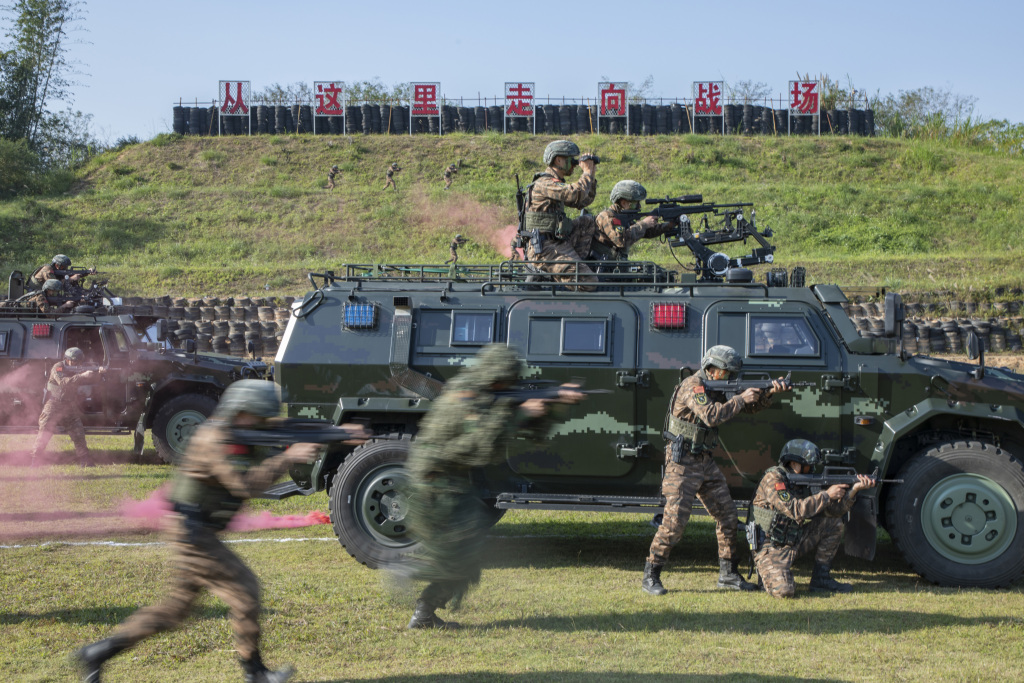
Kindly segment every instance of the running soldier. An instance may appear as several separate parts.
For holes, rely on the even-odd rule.
[[[596,228],[591,248],[591,258],[598,260],[616,261],[629,259],[629,248],[641,239],[654,238],[669,232],[679,225],[677,220],[659,223],[654,216],[648,216],[637,222],[631,222],[640,208],[640,202],[647,197],[647,190],[638,182],[631,180],[622,180],[615,184],[610,194],[611,206],[596,216]]]
[[[38,434],[31,452],[31,463],[34,467],[36,457],[44,452],[51,438],[55,428],[63,429],[73,442],[78,462],[81,466],[88,467],[94,466],[87,445],[75,388],[81,385],[88,384],[100,379],[107,368],[82,372],[78,372],[76,368],[85,358],[85,353],[77,347],[72,347],[66,350],[63,360],[55,364],[50,372],[46,387],[47,397],[39,418]]]
[[[381,189],[385,190],[389,187],[393,187],[397,193],[397,185],[393,175],[403,170],[398,166],[397,162],[393,162],[386,171],[386,185]]]
[[[30,276],[26,284],[27,288],[31,290],[40,290],[48,279],[54,279],[62,282],[66,279],[76,283],[82,279],[88,274],[82,273],[78,273],[70,275],[66,272],[72,265],[72,260],[67,256],[62,254],[58,254],[53,257],[50,263],[40,267]]]
[[[457,234],[450,244],[450,258],[444,262],[445,265],[452,263],[453,265],[457,264],[458,258],[458,248],[464,245],[468,241],[463,238],[461,234]]]
[[[170,547],[173,569],[167,595],[160,603],[136,611],[107,638],[79,649],[75,654],[86,682],[100,681],[101,668],[106,661],[151,635],[177,627],[187,616],[198,594],[204,587],[229,605],[234,639],[246,683],[284,683],[293,673],[291,666],[275,672],[267,669],[260,655],[260,584],[251,570],[217,538],[217,534],[225,528],[244,501],[266,490],[273,482],[293,464],[312,461],[319,447],[314,444],[294,444],[282,453],[267,458],[266,449],[233,442],[233,428],[252,429],[272,428],[269,419],[279,415],[280,401],[276,385],[264,380],[241,380],[229,385],[213,415],[192,436],[183,460],[173,476],[169,497],[174,513],[166,517],[164,529]]]
[[[561,385],[558,399],[532,399],[519,403],[510,398],[497,398],[494,393],[514,383],[521,368],[513,350],[495,343],[482,349],[473,363],[451,379],[422,422],[406,464],[408,513],[406,517],[411,535],[423,546],[406,567],[397,569],[413,579],[429,582],[417,600],[408,629],[457,628],[457,623],[440,619],[434,611],[451,603],[455,610],[470,587],[480,580],[484,536],[495,518],[482,502],[473,482],[472,470],[505,462],[505,442],[518,433],[539,438],[546,433],[549,422],[546,416],[551,403],[576,403],[584,397],[573,385]]]
[[[698,498],[716,522],[720,571],[717,587],[734,590],[757,590],[756,586],[743,580],[737,570],[737,543],[738,515],[723,473],[711,455],[718,442],[718,426],[743,412],[755,413],[769,406],[774,393],[788,389],[782,380],[773,381],[773,388],[765,390],[748,389],[728,400],[723,393],[705,389],[704,380],[729,380],[742,368],[742,358],[729,346],[717,345],[710,348],[701,360],[699,371],[678,384],[669,403],[664,436],[667,440],[665,470],[661,492],[666,500],[662,520],[651,545],[642,580],[642,589],[653,596],[667,593],[659,577],[672,549],[680,541],[690,516],[694,498]]]
[[[875,487],[875,480],[865,475],[858,475],[858,482],[852,486],[837,484],[813,494],[808,486],[795,486],[788,480],[787,474],[809,474],[820,460],[820,451],[814,443],[804,440],[791,440],[785,444],[780,454],[779,466],[768,469],[760,483],[752,503],[752,509],[759,539],[764,539],[754,557],[760,581],[767,593],[777,598],[791,598],[796,592],[791,568],[796,558],[814,551],[815,563],[809,587],[812,592],[852,592],[852,585],[833,580],[830,573],[832,561],[838,550],[844,529],[843,516],[853,507],[858,491]]]
[[[588,258],[596,224],[594,216],[582,215],[571,221],[565,214],[566,206],[582,210],[595,200],[597,184],[595,176],[596,157],[578,159],[580,151],[576,144],[567,140],[557,140],[546,146],[544,153],[545,172],[535,174],[529,189],[523,229],[530,238],[526,253],[527,260],[545,262],[537,265],[540,270],[554,274],[556,282],[570,282],[574,280],[572,273],[578,272],[578,281],[588,283],[598,281],[592,269],[585,264],[570,263]],[[573,174],[576,164],[582,168],[582,177],[575,183],[567,185],[564,180]],[[583,291],[593,291],[593,287],[583,285],[578,288]]]
[[[445,170],[443,176],[445,184],[444,190],[448,190],[452,184],[454,175],[458,169],[454,163],[448,166]]]
[[[339,172],[339,168],[337,165],[333,165],[329,170],[328,175],[327,174],[328,180],[327,189],[332,191],[335,187],[335,178]]]

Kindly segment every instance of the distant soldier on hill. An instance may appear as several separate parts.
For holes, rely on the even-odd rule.
[[[443,263],[446,265],[450,263],[457,264],[458,258],[458,248],[466,243],[467,239],[463,238],[461,234],[457,234],[450,244],[450,258]]]
[[[328,173],[328,180],[327,189],[332,191],[335,187],[335,177],[339,172],[339,168],[337,165],[333,165],[330,169]]]
[[[393,162],[386,171],[386,185],[381,189],[385,190],[389,187],[393,187],[397,193],[397,185],[394,178],[394,174],[403,170],[398,166],[397,162]]]
[[[443,176],[445,184],[444,190],[448,190],[452,184],[454,175],[458,169],[454,163],[448,166],[445,170]]]

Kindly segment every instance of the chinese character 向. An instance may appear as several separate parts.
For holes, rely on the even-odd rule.
[[[240,109],[242,114],[248,114],[248,106],[244,103],[242,91],[243,82],[236,82],[237,87],[236,96],[232,97],[230,90],[232,82],[225,82],[224,102],[221,108],[221,113],[237,114]]]
[[[600,115],[607,115],[626,116],[626,94],[624,88],[618,87],[614,83],[610,83],[607,88],[600,91],[601,101]]]
[[[722,109],[721,88],[719,84],[715,82],[705,82],[697,84],[697,92],[694,104],[694,115],[720,115],[723,113]]]
[[[507,89],[506,98],[508,105],[506,114],[510,116],[514,115],[528,117],[533,115],[532,103],[533,95],[531,87],[522,83],[517,83]]]
[[[791,93],[792,99],[789,108],[797,110],[803,114],[816,113],[819,106],[817,89],[818,85],[817,81],[805,82],[794,81]]]
[[[343,115],[344,111],[339,99],[343,89],[339,87],[334,83],[329,83],[326,88],[323,84],[317,84],[317,103],[316,114],[327,115]]]

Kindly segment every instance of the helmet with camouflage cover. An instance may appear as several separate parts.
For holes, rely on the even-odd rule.
[[[497,382],[512,382],[516,380],[523,368],[516,351],[502,344],[491,344],[486,346],[476,355],[471,364],[467,365],[449,384],[452,389],[477,391],[484,390]]]
[[[456,234],[455,236],[455,240],[460,240],[462,239],[462,235],[460,234]]]
[[[332,165],[331,169],[334,171],[338,171],[339,169],[340,168],[336,165]]]
[[[64,354],[64,361],[69,364],[74,365],[84,360],[85,354],[79,347],[69,347]]]
[[[47,279],[43,285],[42,288],[43,291],[56,291],[61,290],[63,285],[61,281],[56,279]]]
[[[550,166],[558,155],[572,158],[580,156],[580,149],[576,144],[568,140],[558,140],[550,143],[545,147],[543,158],[545,165]]]
[[[63,254],[57,254],[52,259],[51,263],[56,266],[60,269],[66,269],[70,267],[72,263],[71,259],[67,256]]]
[[[396,162],[392,162],[391,167],[393,169],[397,169],[398,167],[398,163]]]
[[[614,185],[610,194],[610,200],[613,204],[620,199],[639,202],[645,199],[647,195],[647,191],[639,182],[632,180],[621,180]]]
[[[814,443],[808,440],[800,439],[795,439],[787,442],[783,447],[780,453],[779,460],[780,465],[784,466],[789,462],[797,462],[803,465],[807,465],[813,468],[820,462],[820,450]]]
[[[702,358],[700,364],[701,369],[704,370],[710,366],[714,366],[728,371],[733,373],[737,372],[742,368],[743,362],[736,350],[729,346],[723,345],[715,345],[708,349]]]
[[[225,390],[216,409],[211,417],[228,422],[240,413],[244,412],[258,417],[269,418],[278,416],[281,406],[279,390],[275,382],[264,380],[247,379],[234,382]]]

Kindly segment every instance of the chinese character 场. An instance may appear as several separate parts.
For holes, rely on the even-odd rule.
[[[622,84],[612,83],[602,84],[607,86],[600,89],[600,115],[622,116],[626,116],[626,91]]]
[[[413,108],[411,114],[415,116],[434,115],[439,115],[437,103],[438,95],[438,88],[437,84],[414,84],[413,99]]]
[[[224,100],[220,110],[222,113],[231,114],[248,114],[249,110],[243,98],[243,82],[223,82],[224,88]],[[232,96],[230,91],[232,84],[237,85],[236,95]]]
[[[790,108],[804,114],[813,114],[817,113],[819,106],[818,81],[792,81]]]
[[[533,106],[533,91],[532,84],[522,83],[510,83],[506,85],[506,115],[513,116],[530,117],[534,115]]]
[[[697,82],[694,103],[694,115],[723,115],[721,85],[717,82]]]
[[[317,102],[316,115],[344,115],[344,110],[339,98],[343,91],[336,83],[316,83],[316,96]]]

